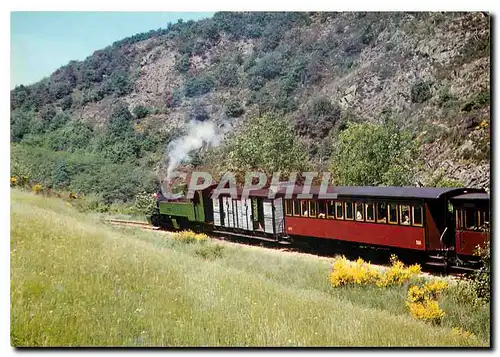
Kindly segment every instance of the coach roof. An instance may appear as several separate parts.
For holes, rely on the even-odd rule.
[[[488,194],[484,192],[478,192],[476,193],[468,193],[453,197],[453,200],[488,200],[490,199],[489,194]]]
[[[445,197],[450,198],[459,195],[470,193],[485,194],[483,189],[465,188],[447,188],[419,187],[365,186],[328,186],[326,191],[331,198],[366,197],[421,199],[437,199]],[[250,196],[264,197],[268,195],[270,189],[250,190]],[[320,186],[312,186],[308,193],[317,196],[320,192]],[[304,188],[303,186],[295,186],[293,190],[293,196],[301,194]],[[281,197],[285,195],[286,191],[286,187],[281,187],[276,193],[276,197]]]

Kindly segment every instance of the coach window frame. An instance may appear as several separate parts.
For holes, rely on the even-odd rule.
[[[376,221],[375,203],[373,202],[365,202],[365,221],[371,223],[375,223]],[[371,204],[372,208],[372,217],[374,218],[370,219],[368,217],[368,208]]]
[[[335,204],[335,218],[339,220],[343,220],[344,218],[344,209],[343,201],[337,201],[336,199]],[[341,210],[341,215],[338,215],[338,210],[339,206]]]

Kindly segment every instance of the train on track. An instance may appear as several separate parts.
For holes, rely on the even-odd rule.
[[[326,240],[361,248],[385,249],[398,254],[419,256],[425,264],[469,270],[477,268],[478,259],[474,254],[476,247],[490,240],[490,201],[488,193],[481,189],[467,188],[393,187],[349,187],[327,186],[328,199],[322,199],[319,186],[310,188],[309,192],[312,196],[308,199],[301,199],[302,186],[294,186],[292,195],[286,195],[286,188],[282,187],[274,191],[273,199],[269,198],[269,188],[250,191],[249,196],[243,199],[240,190],[235,198],[223,193],[216,198],[211,197],[216,185],[195,192],[193,199],[169,199],[159,192],[156,201],[156,211],[151,218],[152,224],[161,228],[179,230],[189,229],[203,232],[250,238],[287,244],[299,241],[311,245]]]

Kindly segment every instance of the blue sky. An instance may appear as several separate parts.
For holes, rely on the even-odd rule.
[[[32,84],[49,75],[58,68],[72,60],[83,60],[96,50],[101,49],[120,39],[142,32],[166,27],[169,21],[175,23],[180,18],[186,21],[191,19],[195,20],[212,16],[214,12],[11,12],[11,88],[21,84]]]

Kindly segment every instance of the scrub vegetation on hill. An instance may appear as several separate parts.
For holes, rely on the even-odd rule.
[[[46,187],[60,188],[98,197],[104,206],[116,201],[129,201],[139,192],[157,187],[156,177],[165,169],[164,151],[168,144],[186,132],[186,123],[193,120],[224,123],[231,128],[219,148],[201,147],[181,169],[187,171],[204,168],[217,178],[223,169],[275,171],[285,162],[287,170],[331,171],[336,184],[376,185],[381,184],[442,185],[450,182],[475,187],[489,187],[490,119],[490,17],[484,13],[417,13],[219,12],[209,19],[165,24],[165,28],[126,38],[92,54],[83,61],[72,61],[39,82],[29,86],[19,86],[11,91],[10,135],[14,177],[19,172]],[[218,165],[226,152],[233,152],[226,165]],[[366,150],[352,141],[363,135]],[[244,131],[250,131],[247,137],[238,137]],[[260,144],[246,148],[249,141]],[[396,131],[385,126],[392,122]]]

